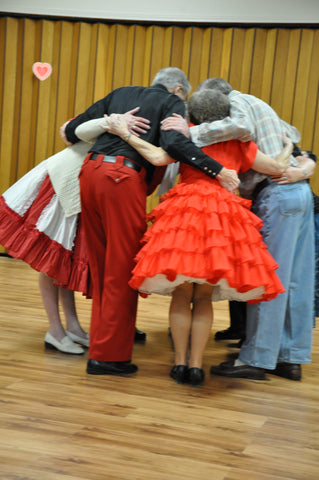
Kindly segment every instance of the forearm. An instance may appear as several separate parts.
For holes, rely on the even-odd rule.
[[[259,150],[257,150],[255,160],[252,166],[253,170],[254,170],[260,173],[271,175],[279,175],[283,173],[287,168],[289,164],[289,159],[293,149],[293,144],[289,143],[275,159],[270,157]]]
[[[283,168],[279,166],[277,162],[272,158],[264,154],[259,150],[258,149],[255,160],[251,168],[257,172],[269,175],[278,175],[282,173],[283,172]]]
[[[76,127],[75,131],[75,135],[81,140],[91,144],[95,143],[96,140],[99,135],[105,132],[103,128],[106,124],[105,118],[104,117],[96,119],[93,119],[83,123],[77,127]]]
[[[315,170],[315,165],[316,165],[314,161],[304,156],[297,157],[299,161],[299,166],[289,166],[282,175],[272,177],[274,181],[275,181],[279,184],[295,183],[300,181],[307,180],[311,177]]]
[[[190,134],[193,141],[196,145],[200,147],[223,141],[226,141],[234,139],[238,139],[246,142],[254,139],[253,131],[249,127],[244,118],[245,117],[233,119],[230,116],[224,119],[210,123],[204,123],[200,125],[191,127],[190,130]]]
[[[166,165],[175,161],[160,147],[157,147],[152,144],[147,142],[136,136],[129,133],[122,137],[123,141],[124,140],[131,146],[136,150],[147,160],[155,166],[159,166]]]

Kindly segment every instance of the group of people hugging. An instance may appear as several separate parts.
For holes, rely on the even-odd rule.
[[[316,158],[312,153],[299,150],[300,135],[297,129],[284,122],[269,105],[256,97],[233,90],[228,82],[220,78],[211,78],[202,82],[188,99],[191,88],[185,73],[174,66],[159,70],[150,87],[124,87],[116,89],[61,127],[61,135],[69,146],[38,165],[0,196],[0,242],[13,257],[23,260],[40,273],[39,284],[50,327],[45,336],[45,347],[70,354],[81,354],[89,347],[86,373],[97,375],[132,375],[139,369],[132,361],[134,341],[145,341],[146,334],[136,328],[138,295],[147,296],[153,293],[171,296],[169,326],[174,348],[174,361],[168,375],[179,384],[202,385],[205,379],[203,358],[213,321],[213,301],[228,300],[232,306],[232,324],[244,316],[244,331],[238,358],[209,367],[212,375],[264,380],[267,373],[298,381],[302,378],[301,364],[311,363],[312,333],[314,325],[315,250],[313,200],[309,179],[314,172]],[[74,290],[92,298],[92,310],[89,334],[82,329],[77,317]],[[146,216],[146,199],[160,183],[163,194],[158,205]],[[66,326],[62,323],[59,311],[59,301],[64,308]]]

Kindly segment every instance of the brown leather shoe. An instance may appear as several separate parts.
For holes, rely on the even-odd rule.
[[[230,361],[223,362],[219,365],[213,365],[210,369],[210,373],[221,376],[237,378],[243,378],[259,380],[265,380],[265,370],[261,368],[248,365],[235,366],[233,360]]]
[[[301,364],[295,364],[283,362],[277,364],[276,368],[273,370],[267,370],[268,373],[271,374],[292,380],[296,381],[300,381],[302,376],[301,368]]]

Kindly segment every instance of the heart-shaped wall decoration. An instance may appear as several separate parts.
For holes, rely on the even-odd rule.
[[[34,74],[38,79],[42,81],[46,79],[51,75],[52,71],[52,66],[48,63],[35,62],[32,67],[32,70]]]

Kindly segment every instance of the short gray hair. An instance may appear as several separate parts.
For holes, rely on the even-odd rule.
[[[188,112],[191,123],[198,124],[205,122],[211,122],[222,119],[228,116],[230,111],[230,101],[228,96],[217,90],[208,89],[194,92],[188,101]]]
[[[226,95],[227,95],[232,91],[232,87],[231,86],[227,81],[222,78],[214,77],[205,80],[197,87],[196,91],[200,91],[204,89],[214,89],[218,90]]]
[[[155,76],[153,80],[152,85],[160,84],[164,86],[168,89],[173,90],[179,85],[181,85],[183,93],[184,93],[186,97],[191,90],[191,86],[185,74],[181,69],[174,67],[168,67],[160,70]]]

